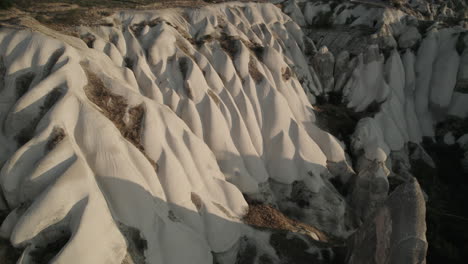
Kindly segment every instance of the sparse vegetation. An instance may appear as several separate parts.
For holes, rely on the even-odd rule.
[[[134,144],[139,150],[144,150],[144,148],[141,144],[140,140],[141,124],[144,113],[144,109],[142,105],[140,105],[129,109],[127,102],[123,96],[112,94],[97,75],[87,70],[87,74],[89,83],[85,90],[86,94],[91,101],[100,107],[104,115],[114,123],[124,137]],[[124,122],[124,118],[127,113],[129,116],[129,122]]]
[[[248,47],[258,60],[261,60],[264,51],[264,47],[256,43],[245,41],[243,41],[244,45],[247,47]]]
[[[262,73],[258,70],[257,63],[253,57],[251,57],[249,61],[248,67],[249,73],[252,78],[256,83],[260,83],[263,79],[264,77]]]
[[[139,230],[135,228],[126,225],[122,223],[119,223],[119,228],[121,232],[124,236],[127,242],[127,255],[121,264],[146,264],[146,258],[144,254],[148,247],[147,242],[142,236]]]
[[[237,53],[239,49],[239,43],[237,43],[238,39],[235,38],[226,34],[222,34],[220,38],[218,40],[221,46],[226,53],[233,59]]]
[[[374,102],[369,105],[365,111],[357,112],[352,109],[348,108],[344,102],[340,93],[329,93],[328,98],[322,97],[317,97],[317,102],[314,108],[317,115],[317,122],[320,127],[339,139],[345,142],[346,146],[350,144],[348,135],[352,135],[359,120],[365,117],[371,117],[375,114],[380,111],[380,103]]]
[[[200,196],[197,194],[193,192],[191,192],[191,200],[193,204],[194,204],[198,211],[202,209],[203,203]]]
[[[88,98],[101,109],[102,113],[110,120],[111,120],[118,129],[123,137],[129,141],[142,152],[153,167],[157,173],[158,169],[158,166],[156,162],[147,155],[141,141],[142,121],[143,123],[145,109],[142,104],[133,107],[129,107],[124,97],[111,93],[109,89],[104,84],[100,78],[95,74],[88,70],[84,66],[88,79],[88,84],[85,88],[85,92]],[[124,118],[127,114],[128,121],[124,123]]]
[[[283,80],[286,81],[290,80],[290,79],[292,76],[292,72],[290,68],[289,67],[285,67],[287,68],[283,69],[282,76]]]
[[[50,136],[49,140],[46,145],[46,150],[49,151],[50,151],[55,148],[56,145],[62,141],[65,137],[65,133],[63,129],[59,127],[55,127],[52,132]]]
[[[318,239],[323,242],[328,242],[329,238],[322,232],[311,226],[297,221],[289,218],[282,213],[278,210],[269,205],[251,203],[249,206],[249,211],[244,217],[243,221],[247,224],[260,229],[269,229],[289,231],[304,234],[309,236],[315,239],[319,238]]]
[[[0,0],[0,9],[6,9],[12,7],[13,3],[13,1],[11,0]]]
[[[106,25],[110,26],[113,24],[103,21],[103,18],[108,16],[120,9],[155,9],[179,7],[198,7],[210,4],[202,0],[0,0],[0,9],[15,7],[14,11],[7,14],[8,20],[13,21],[11,17],[22,18],[27,16],[32,17],[41,23],[53,29],[69,35],[77,36],[77,31],[75,27],[79,25],[86,25],[90,26],[97,25]]]

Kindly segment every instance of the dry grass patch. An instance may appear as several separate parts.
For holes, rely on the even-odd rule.
[[[258,60],[261,60],[265,47],[257,43],[250,42],[245,40],[241,40],[247,48],[249,48],[252,53],[256,56]]]
[[[203,203],[201,197],[197,194],[193,192],[191,192],[191,200],[193,204],[194,204],[198,211],[200,211],[203,205]]]
[[[140,142],[141,124],[144,114],[144,110],[142,105],[136,106],[130,109],[124,97],[119,95],[112,94],[97,75],[87,70],[86,71],[89,83],[85,89],[86,96],[95,104],[100,107],[102,113],[115,124],[123,136],[136,146],[139,149],[143,151],[144,149]],[[129,122],[124,122],[124,118],[128,112]]]
[[[257,63],[253,57],[251,56],[249,61],[248,68],[250,76],[253,78],[256,83],[260,83],[263,79],[264,77],[262,73],[258,70]]]
[[[46,150],[49,151],[50,151],[55,148],[55,146],[59,144],[65,137],[65,133],[63,129],[58,127],[54,127],[54,128],[46,145]]]
[[[88,84],[85,88],[85,92],[89,100],[98,106],[103,114],[110,120],[111,120],[118,129],[123,137],[129,141],[143,153],[157,173],[158,167],[157,163],[146,154],[144,147],[141,143],[142,123],[143,123],[145,110],[142,104],[133,107],[129,107],[124,97],[122,96],[111,93],[109,89],[105,86],[101,79],[95,74],[83,67],[84,68],[88,78]],[[128,120],[125,123],[125,118]]]
[[[237,41],[239,40],[235,38],[235,37],[227,35],[228,34],[222,33],[220,38],[218,40],[223,50],[229,55],[231,59],[234,59],[235,55],[238,53],[239,49]]]
[[[328,98],[321,97],[317,97],[317,103],[313,106],[317,117],[317,124],[323,129],[344,142],[348,146],[350,146],[350,140],[348,135],[354,134],[353,133],[359,120],[366,117],[374,117],[376,113],[380,112],[381,104],[384,102],[373,102],[363,111],[357,113],[354,109],[348,108],[345,102],[343,102],[343,97],[341,93],[332,92],[328,94]]]
[[[249,210],[243,221],[247,224],[257,228],[264,229],[270,229],[290,231],[295,233],[299,233],[307,235],[311,237],[316,240],[324,242],[328,242],[329,238],[323,233],[315,228],[311,226],[297,221],[289,218],[279,211],[271,206],[263,204],[249,204]]]

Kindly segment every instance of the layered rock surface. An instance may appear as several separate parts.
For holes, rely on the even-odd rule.
[[[232,4],[196,9],[137,12],[125,11],[110,17],[115,25],[82,29],[82,40],[59,35],[46,29],[40,33],[7,29],[1,30],[2,92],[1,118],[3,125],[1,162],[2,210],[11,210],[1,226],[1,235],[23,251],[19,263],[35,263],[39,255],[57,241],[63,241],[51,258],[52,263],[117,263],[142,259],[149,263],[212,263],[213,254],[221,254],[220,261],[230,262],[228,254],[234,254],[242,237],[254,232],[240,221],[248,207],[242,193],[253,199],[271,204],[281,209],[300,212],[298,219],[341,237],[345,233],[343,219],[345,201],[328,181],[327,161],[347,165],[343,147],[334,137],[316,126],[309,90],[320,94],[321,87],[303,56],[304,45],[302,30],[274,5]],[[279,258],[270,246],[265,249],[273,260]]]
[[[372,219],[368,222],[364,224],[362,229],[360,229],[350,237],[350,245],[347,263],[425,263],[427,247],[427,243],[425,235],[426,230],[425,217],[425,201],[421,190],[417,182],[411,182],[400,185],[390,196],[380,209],[378,209]]]
[[[329,263],[340,260],[343,240],[364,223],[354,236],[366,241],[375,228],[396,237],[375,252],[361,252],[351,259],[358,262],[364,254],[390,257],[387,251],[401,246],[400,236],[408,231],[419,238],[405,243],[417,247],[418,259],[425,254],[423,199],[417,183],[403,185],[387,200],[390,187],[389,177],[411,182],[408,143],[420,144],[423,138],[435,136],[434,125],[448,115],[468,118],[468,98],[462,88],[467,79],[468,37],[464,28],[435,25],[421,30],[421,22],[399,10],[350,3],[334,4],[318,2],[285,1],[281,9],[272,4],[232,3],[206,6],[202,8],[141,11],[122,11],[108,17],[106,25],[79,28],[80,39],[63,35],[41,26],[34,27],[37,32],[7,28],[0,28],[0,144],[1,188],[0,210],[7,214],[0,229],[0,236],[22,252],[18,263],[212,263]],[[251,228],[249,205],[264,204],[275,220],[265,226]],[[397,193],[407,189],[412,226],[399,225],[393,217],[406,211],[394,205]],[[354,117],[350,127],[337,133],[332,129],[342,124],[332,118],[322,125],[335,106]],[[323,28],[331,23],[341,34]],[[291,255],[288,245],[296,245]]]

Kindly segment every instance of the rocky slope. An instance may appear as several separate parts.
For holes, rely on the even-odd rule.
[[[462,24],[427,22],[442,14],[439,8],[427,15],[413,2],[400,9],[373,3],[302,1],[272,1],[276,3],[226,3],[194,8],[180,8],[157,10],[122,10],[107,17],[101,25],[76,27],[76,38],[55,31],[25,17],[17,25],[0,27],[0,148],[1,228],[0,255],[11,263],[305,263],[424,263],[427,249],[424,193],[414,179],[416,163],[424,167],[436,166],[424,149],[427,138],[457,142],[466,147],[464,120],[468,117],[468,48],[468,36]],[[456,119],[457,127],[441,126],[449,117]]]

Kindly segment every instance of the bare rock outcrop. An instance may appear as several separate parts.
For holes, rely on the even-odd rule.
[[[389,197],[382,207],[378,210],[373,219],[363,224],[363,226],[352,235],[348,241],[349,245],[348,264],[358,264],[415,263],[426,263],[425,259],[427,250],[425,214],[426,210],[423,194],[418,182],[414,181],[400,185]]]

